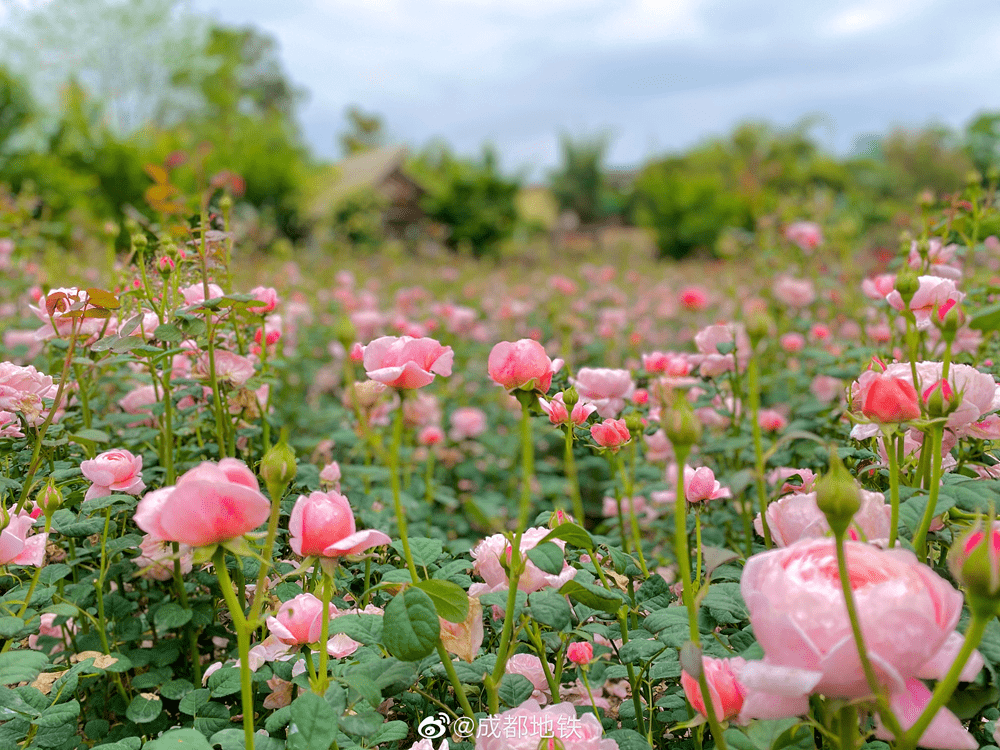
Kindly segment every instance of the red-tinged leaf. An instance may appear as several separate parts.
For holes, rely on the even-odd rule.
[[[64,292],[54,292],[47,295],[45,302],[47,314],[51,316],[57,312],[62,312],[69,308],[68,297]]]
[[[146,189],[144,195],[148,203],[152,204],[165,201],[178,192],[178,190],[175,186],[167,184],[156,184]]]
[[[107,309],[118,309],[121,305],[117,297],[109,291],[98,288],[88,288],[87,291],[89,305],[96,307]]]
[[[165,184],[169,183],[169,175],[163,167],[155,164],[144,164],[144,170],[149,177],[155,182],[161,184]]]

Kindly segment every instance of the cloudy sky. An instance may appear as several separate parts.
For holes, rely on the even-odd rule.
[[[344,127],[344,110],[352,103],[382,115],[392,139],[420,147],[436,135],[445,138],[461,153],[474,154],[486,140],[498,145],[507,170],[532,165],[536,175],[557,161],[559,132],[580,136],[606,130],[612,135],[611,163],[635,165],[651,155],[685,147],[748,118],[763,118],[787,126],[809,114],[824,115],[814,134],[830,149],[849,151],[858,135],[935,120],[958,128],[979,110],[1000,108],[1000,3],[994,0],[870,0],[848,2],[759,0],[190,0],[194,9],[231,25],[253,24],[277,38],[288,76],[309,94],[299,113],[304,132],[317,154],[338,157],[337,135]]]

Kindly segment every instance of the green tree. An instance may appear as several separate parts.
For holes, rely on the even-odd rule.
[[[550,187],[561,211],[573,211],[582,224],[592,224],[604,218],[607,202],[604,164],[609,144],[608,136],[604,134],[593,137],[575,140],[564,133],[561,137],[562,165],[550,175]]]
[[[446,146],[436,145],[425,150],[414,163],[414,173],[421,177],[428,190],[423,206],[430,219],[444,226],[448,233],[445,239],[446,246],[454,253],[466,249],[478,258],[488,255],[499,257],[501,243],[512,235],[517,221],[516,197],[520,187],[520,181],[506,178],[499,171],[496,154],[487,146],[478,160],[461,159],[454,156]]]
[[[373,113],[367,113],[352,105],[346,112],[348,127],[339,137],[340,143],[344,156],[349,156],[378,148],[385,145],[384,125],[380,116]]]
[[[982,112],[972,119],[965,128],[964,141],[964,150],[977,171],[984,176],[1000,168],[1000,112]]]

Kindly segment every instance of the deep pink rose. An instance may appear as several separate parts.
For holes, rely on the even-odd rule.
[[[454,353],[450,347],[442,345],[433,338],[392,337],[388,336],[376,339],[367,345],[364,350],[363,365],[370,379],[398,389],[414,389],[423,387],[431,383],[436,375],[451,376]]]
[[[260,492],[256,477],[244,463],[236,459],[226,458],[217,463],[205,462],[183,474],[175,486],[163,488],[147,494],[140,502],[135,513],[135,520],[139,528],[161,539],[183,543],[195,547],[216,544],[233,539],[255,529],[267,520],[270,512],[270,501]]]
[[[390,544],[392,540],[382,532],[374,530],[357,531],[353,512],[347,498],[335,491],[325,493],[316,491],[307,496],[300,495],[293,508],[289,521],[290,545],[296,554],[305,557],[309,556],[338,557],[351,554],[357,554],[372,547]]]
[[[703,668],[716,718],[720,720],[729,720],[739,715],[743,705],[744,690],[737,677],[737,673],[745,664],[745,660],[739,657],[723,659],[710,657],[702,657]],[[708,716],[699,681],[683,670],[680,679],[686,696],[692,707],[703,716]]]
[[[591,426],[591,436],[599,446],[616,452],[624,445],[630,441],[631,436],[624,419],[606,419],[605,421]]]

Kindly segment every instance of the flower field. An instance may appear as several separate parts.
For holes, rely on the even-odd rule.
[[[243,254],[224,187],[200,197],[201,212],[185,223],[165,204],[152,222],[128,226],[128,252],[87,259],[52,250],[40,220],[6,206],[0,224],[0,747],[139,749],[473,748],[491,750],[980,748],[1000,745],[1000,522],[995,520],[1000,491],[1000,390],[996,381],[1000,240],[982,230],[996,215],[994,190],[974,184],[947,202],[921,204],[896,251],[868,252],[848,227],[797,220],[739,237],[738,261],[619,267],[582,262],[433,265],[409,258],[252,257]]]

